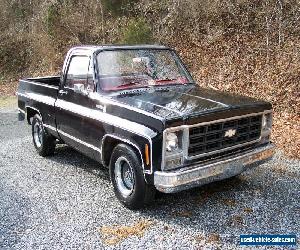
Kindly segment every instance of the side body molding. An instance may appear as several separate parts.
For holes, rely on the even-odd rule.
[[[56,102],[55,106],[59,108],[67,110],[73,113],[76,113],[84,117],[91,118],[91,119],[99,121],[128,131],[142,136],[147,138],[150,139],[156,136],[158,134],[149,128],[141,124],[127,120],[111,114],[100,111],[101,110],[92,109],[76,104],[62,100],[58,99]]]
[[[95,108],[87,107],[68,101],[59,99],[39,93],[26,92],[17,94],[25,99],[25,115],[28,107],[43,115],[47,117],[51,114],[52,110],[58,109],[62,109],[85,118],[90,119],[104,125],[104,136],[98,137],[98,141],[94,143],[86,140],[85,138],[80,138],[76,135],[68,133],[57,126],[55,119],[53,122],[45,120],[45,117],[42,117],[44,125],[55,137],[60,138],[61,135],[67,137],[71,140],[81,145],[86,149],[92,150],[97,153],[102,163],[104,158],[103,146],[107,138],[112,138],[130,145],[135,148],[138,153],[138,158],[140,156],[144,174],[151,175],[153,172],[153,147],[152,143],[154,138],[158,135],[154,130],[136,121],[131,121],[125,118],[120,117],[112,113],[108,113],[105,109],[101,110],[96,106],[101,104],[105,107],[108,105],[120,105],[106,98],[92,98],[95,103]],[[144,156],[145,144],[149,144],[150,164],[146,166]],[[99,96],[98,94],[91,97]]]

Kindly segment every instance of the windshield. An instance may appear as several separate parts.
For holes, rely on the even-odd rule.
[[[173,84],[186,84],[192,82],[192,78],[186,71],[177,55],[172,50],[152,49],[127,49],[122,50],[102,51],[97,56],[100,87],[104,90],[119,90],[131,88],[145,87],[158,85]]]

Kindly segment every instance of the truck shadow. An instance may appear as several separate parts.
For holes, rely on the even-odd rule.
[[[181,192],[173,194],[168,194],[157,192],[154,203],[147,207],[144,211],[148,211],[150,213],[164,208],[164,206],[187,208],[196,204],[204,204],[209,199],[213,199],[217,194],[234,192],[239,190],[248,189],[248,185],[245,185],[244,181],[242,177],[232,177],[232,178],[225,180],[205,185],[204,186]],[[66,145],[59,145],[56,150],[55,155],[51,159],[51,160],[61,164],[65,164],[70,165],[76,168],[80,168],[85,171],[91,174],[101,178],[105,180],[109,181],[109,176],[108,169],[99,163],[82,154],[74,149]]]
[[[114,212],[123,214],[126,213],[133,215],[139,219],[149,219],[166,225],[162,230],[167,231],[164,233],[172,233],[172,230],[184,230],[185,227],[198,233],[203,232],[206,234],[216,234],[228,235],[233,238],[227,240],[235,242],[241,233],[255,233],[258,227],[260,231],[273,232],[278,232],[278,226],[284,221],[297,221],[296,213],[286,207],[296,202],[296,192],[291,193],[285,179],[278,180],[277,175],[271,175],[269,170],[264,167],[259,167],[254,171],[250,171],[229,179],[209,184],[199,187],[173,194],[168,194],[158,193],[154,202],[143,209],[136,211],[131,211],[124,207],[118,202],[116,197],[112,194],[112,199],[108,200],[110,206],[115,207]],[[55,155],[51,160],[81,169],[109,183],[109,174],[107,169],[97,162],[92,160],[71,148],[67,146],[59,146]],[[285,227],[280,230],[284,233]],[[292,196],[285,196],[289,193]]]
[[[165,204],[171,205],[172,202],[179,204],[180,202],[185,203],[184,199],[187,198],[198,199],[199,192],[205,196],[211,196],[212,194],[229,191],[238,188],[242,188],[243,178],[233,177],[232,178],[225,180],[205,185],[201,187],[191,189],[191,190],[184,191],[174,194],[168,194],[157,192],[155,206],[150,206],[153,210],[157,206],[162,206]],[[55,155],[50,159],[56,162],[62,164],[67,164],[75,167],[80,168],[87,172],[99,177],[109,180],[109,176],[108,169],[98,162],[86,156],[72,148],[66,145],[59,145],[56,149]],[[168,202],[165,202],[168,196],[170,198]],[[178,202],[177,198],[181,197],[181,201]]]
[[[105,180],[109,180],[109,176],[108,169],[98,162],[86,156],[72,148],[66,145],[57,145],[55,152],[55,155],[51,157],[51,160],[61,164],[65,164],[70,165],[77,168],[80,168],[89,173]]]
[[[215,195],[223,192],[227,192],[241,190],[250,188],[245,183],[243,177],[233,177],[226,180],[220,181],[177,193],[173,194],[168,194],[157,192],[155,203],[151,206],[146,209],[146,210],[150,211],[154,209],[160,209],[160,207],[166,205],[170,206],[182,204],[187,204],[187,200],[193,203],[195,201],[202,204],[209,198],[211,198]],[[59,145],[56,149],[55,155],[51,159],[51,160],[61,164],[67,164],[77,168],[80,168],[89,173],[96,176],[104,179],[109,181],[109,176],[108,169],[98,162],[86,156],[72,148],[66,145]]]
[[[219,193],[232,191],[238,188],[241,189],[243,188],[243,178],[233,177],[232,178],[225,180],[205,185],[201,187],[191,189],[191,190],[184,191],[174,194],[168,194],[157,192],[154,204],[147,207],[148,211],[158,209],[162,206],[167,205],[171,206],[181,204],[186,204],[186,200],[193,201],[205,200],[214,194]],[[51,159],[51,160],[61,164],[65,164],[70,165],[74,167],[79,168],[91,174],[109,181],[109,176],[108,169],[98,162],[86,156],[72,148],[66,145],[59,145],[56,149],[55,155]]]

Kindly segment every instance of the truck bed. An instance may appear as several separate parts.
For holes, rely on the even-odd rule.
[[[40,114],[44,114],[43,119],[44,123],[53,126],[51,127],[56,127],[55,118],[55,102],[57,98],[58,91],[60,82],[60,76],[52,76],[50,77],[44,77],[20,79],[17,93],[18,97],[18,107],[20,112],[27,115],[35,110],[37,110]]]
[[[49,76],[47,77],[28,78],[23,80],[25,80],[38,83],[54,86],[58,87],[60,83],[60,76]]]

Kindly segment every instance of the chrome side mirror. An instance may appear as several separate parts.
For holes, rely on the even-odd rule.
[[[84,84],[74,84],[74,92],[79,94],[86,95],[84,96],[88,95],[88,91],[86,90],[85,89]]]

